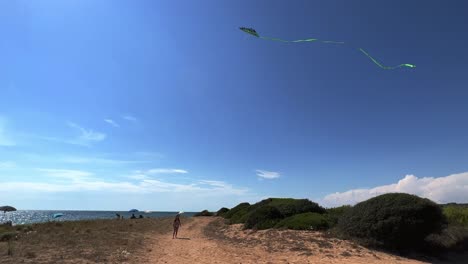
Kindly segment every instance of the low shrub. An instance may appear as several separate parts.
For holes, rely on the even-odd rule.
[[[229,213],[229,209],[225,207],[224,207],[220,209],[216,212],[216,216],[220,216],[223,217],[228,211]]]
[[[430,235],[426,237],[425,241],[427,246],[429,250],[433,252],[463,251],[468,251],[468,228],[458,225],[454,226],[450,225],[439,233],[430,234]]]
[[[251,205],[248,203],[240,203],[227,212],[224,216],[227,219],[229,219],[229,223],[232,224],[245,223]]]
[[[464,207],[455,205],[449,205],[443,208],[443,212],[446,217],[448,221],[451,225],[459,225],[463,226],[468,227],[468,207]]]
[[[326,209],[326,215],[328,224],[329,222],[329,227],[333,227],[336,226],[339,220],[346,212],[352,208],[350,205],[343,205],[343,206],[332,208],[330,208]]]
[[[427,199],[424,199],[417,196],[403,193],[390,193],[375,197],[357,204],[341,216],[338,223],[339,230],[345,235],[356,238],[360,241],[369,245],[380,246],[391,249],[407,249],[419,245],[423,242],[425,237],[432,233],[437,233],[441,230],[445,222],[445,218],[439,205]]]
[[[311,201],[307,199],[280,198],[269,198],[252,205],[251,210],[254,210],[260,207],[268,205],[269,206],[276,207],[281,213],[284,217],[288,217],[294,215],[308,212],[325,213],[325,209],[316,203]]]
[[[243,228],[250,229],[260,229],[258,230],[264,229],[273,228],[283,217],[282,213],[275,207],[267,205],[255,209],[248,214]]]
[[[330,224],[327,216],[323,214],[315,213],[307,212],[309,213],[304,213],[291,216],[282,220],[275,225],[276,228],[284,228],[298,230],[321,230],[329,228]]]
[[[210,212],[207,210],[202,210],[204,211],[195,214],[194,217],[205,216],[214,216],[214,213]]]

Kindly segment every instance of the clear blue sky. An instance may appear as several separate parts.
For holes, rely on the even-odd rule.
[[[179,1],[12,1],[0,0],[0,189],[0,204],[11,204],[23,209],[120,209],[185,210],[216,209],[246,201],[254,202],[264,197],[297,197],[318,200],[331,193],[394,184],[409,174],[419,177],[443,177],[468,171],[468,21],[466,1]],[[241,32],[239,26],[253,27],[262,35],[287,39],[314,38],[348,42],[349,46],[314,43],[289,44],[260,40]],[[412,63],[418,66],[414,69],[382,70],[352,47],[362,47],[384,64]],[[468,201],[468,196],[458,196],[457,201]],[[464,186],[468,190],[467,175],[463,174]]]

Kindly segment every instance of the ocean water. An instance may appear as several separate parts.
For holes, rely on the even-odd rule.
[[[104,219],[116,219],[116,212],[127,219],[131,217],[132,213],[125,211],[65,211],[43,210],[19,210],[17,211],[4,213],[0,211],[0,223],[4,223],[8,221],[12,221],[14,226],[15,225],[37,223],[53,221],[74,221],[81,220]],[[134,216],[138,217],[141,213],[145,218],[154,218],[171,216],[175,216],[178,212],[151,212],[147,213],[143,212],[136,212]],[[194,215],[194,212],[185,212],[184,215],[189,217]],[[57,213],[61,213],[63,216],[56,218],[52,217]]]

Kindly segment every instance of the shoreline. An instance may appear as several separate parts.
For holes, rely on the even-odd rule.
[[[178,212],[160,211],[152,211],[148,212],[140,211],[136,212],[122,211],[98,211],[76,210],[19,210],[14,212],[9,212],[5,214],[1,213],[0,216],[0,225],[12,220],[13,226],[40,223],[73,221],[90,220],[102,220],[106,219],[110,220],[117,219],[116,216],[117,213],[127,219],[134,213],[137,217],[141,215],[145,218],[153,218],[170,217],[175,216]],[[191,217],[196,213],[194,212],[185,212],[185,216]],[[63,213],[63,216],[54,219],[54,213]]]

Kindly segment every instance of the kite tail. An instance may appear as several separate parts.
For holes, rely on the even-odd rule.
[[[319,41],[323,43],[340,44],[344,44],[344,42],[332,41],[321,41],[317,39],[313,38],[304,39],[292,40],[286,40],[277,38],[273,38],[269,37],[259,36],[259,38],[267,40],[277,41],[281,42],[292,43],[306,42],[310,42]]]
[[[361,48],[358,49],[366,56],[370,59],[378,66],[383,69],[388,70],[394,69],[398,68],[403,67],[415,68],[417,66],[410,64],[402,64],[395,66],[385,66],[381,64],[375,59],[371,56],[365,51]]]
[[[294,41],[285,40],[277,38],[273,38],[261,36],[259,36],[259,38],[267,40],[277,41],[282,42],[284,42],[289,43]]]
[[[333,41],[329,41],[331,40],[324,41],[313,38],[306,39],[290,40],[283,40],[285,39],[266,37],[258,35],[259,34],[255,32],[254,36],[256,36],[262,39],[287,43],[311,42],[318,41],[322,43],[333,44],[345,44],[345,42]],[[358,48],[359,52],[360,51],[367,57],[375,64],[381,68],[386,70],[390,70],[405,67],[411,68],[415,68],[416,66],[412,64],[402,64],[395,66],[387,66],[383,65],[374,58],[371,55],[361,48]],[[248,32],[250,34],[254,34],[249,32]]]
[[[338,44],[345,44],[345,42],[333,41],[322,41],[322,43]]]

